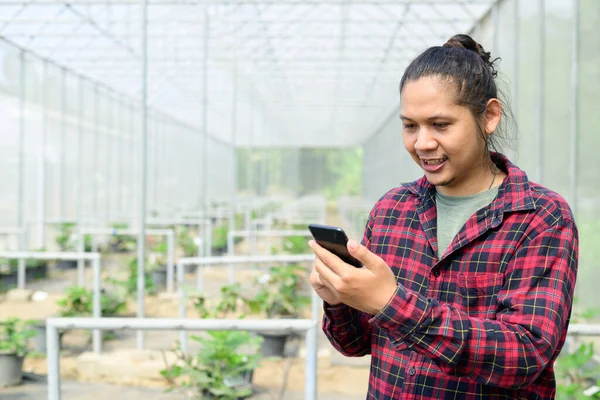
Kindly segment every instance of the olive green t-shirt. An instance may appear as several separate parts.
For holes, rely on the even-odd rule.
[[[490,204],[496,197],[498,193],[499,185],[483,192],[468,196],[448,196],[436,191],[437,225],[438,258],[442,256],[454,238],[469,218],[480,209]]]

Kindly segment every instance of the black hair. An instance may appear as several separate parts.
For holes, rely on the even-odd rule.
[[[483,47],[468,35],[459,34],[452,37],[442,46],[430,47],[418,56],[409,64],[402,77],[399,88],[401,93],[406,83],[428,76],[437,76],[453,84],[457,89],[456,103],[469,108],[476,120],[479,132],[487,145],[487,150],[499,151],[500,144],[511,145],[509,135],[516,133],[516,126],[504,94],[497,87],[496,78],[498,74],[495,63],[500,59],[491,59],[490,53],[485,51]],[[486,110],[487,102],[493,98],[499,99],[502,105],[502,116],[500,124],[492,135],[486,135],[482,127],[482,118]],[[511,125],[513,132],[507,132],[507,125]]]

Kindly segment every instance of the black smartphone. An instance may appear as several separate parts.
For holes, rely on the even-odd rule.
[[[308,227],[316,242],[321,246],[336,255],[345,262],[358,268],[362,268],[362,263],[351,255],[348,251],[347,246],[348,238],[344,230],[338,227],[315,224],[310,224]]]

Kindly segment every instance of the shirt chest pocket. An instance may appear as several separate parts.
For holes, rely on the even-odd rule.
[[[497,296],[503,285],[504,277],[503,273],[485,273],[459,272],[457,286],[460,304],[464,310],[472,317],[495,319],[497,308]]]

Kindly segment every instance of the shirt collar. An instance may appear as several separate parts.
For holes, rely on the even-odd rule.
[[[491,157],[494,163],[503,171],[508,175],[499,187],[497,199],[493,202],[497,211],[508,212],[530,210],[535,209],[535,205],[533,199],[531,186],[526,173],[508,160],[505,156],[499,153],[492,152]],[[404,185],[409,192],[419,197],[420,202],[435,196],[435,188],[424,176],[413,182]]]

